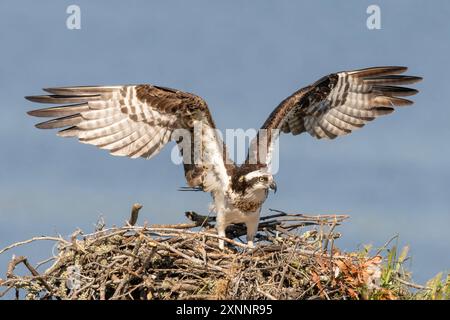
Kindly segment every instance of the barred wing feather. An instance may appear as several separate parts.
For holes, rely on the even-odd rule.
[[[278,130],[284,133],[289,133],[296,135],[306,132],[318,139],[333,139],[340,136],[347,135],[356,130],[361,128],[367,123],[381,116],[392,113],[396,107],[411,105],[413,102],[403,97],[417,94],[417,90],[402,86],[421,81],[421,77],[400,75],[408,69],[404,67],[388,67],[378,67],[334,73],[326,76],[311,85],[299,90],[284,100],[279,105],[271,114],[261,128],[268,131],[268,151],[265,157],[258,156],[257,143],[253,142],[249,151],[249,156],[247,161],[270,162],[272,155],[271,143],[278,137]]]
[[[128,85],[124,86],[87,86],[52,88],[44,89],[50,95],[33,96],[25,97],[30,101],[41,103],[65,105],[35,110],[28,112],[31,116],[52,118],[35,126],[42,129],[61,129],[57,135],[64,137],[75,137],[85,144],[90,144],[109,151],[112,155],[119,156],[151,158],[157,154],[173,137],[173,132],[177,129],[184,129],[188,134],[193,135],[195,123],[201,123],[205,130],[214,130],[215,126],[205,101],[196,95],[169,88],[147,85]],[[210,155],[216,153],[220,154],[227,151],[217,147],[223,145],[222,141],[214,135],[205,135],[200,137],[202,149],[200,153],[200,159],[193,159],[193,153],[189,158],[189,163],[185,163],[186,175],[189,185],[200,187],[210,190],[228,185],[228,178],[224,161],[210,161]],[[183,152],[183,143],[178,141],[181,152]],[[194,161],[203,162],[201,166],[197,165]],[[195,170],[195,179],[192,177]]]

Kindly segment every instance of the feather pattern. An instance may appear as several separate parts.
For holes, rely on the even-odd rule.
[[[94,145],[102,149],[109,150],[112,155],[121,156],[150,158],[156,155],[171,139],[173,131],[177,129],[184,129],[193,136],[195,123],[203,123],[204,127],[201,137],[201,158],[199,163],[185,163],[186,175],[189,185],[203,188],[208,191],[226,187],[229,180],[225,160],[230,161],[228,157],[221,154],[227,150],[219,150],[218,146],[224,146],[222,141],[218,136],[208,133],[214,130],[215,126],[208,108],[206,102],[199,97],[192,94],[169,88],[147,85],[127,85],[125,86],[89,86],[48,88],[44,89],[50,95],[33,96],[25,97],[30,101],[39,103],[58,104],[62,106],[44,108],[27,112],[31,116],[54,118],[37,124],[37,128],[46,129],[61,128],[57,135],[65,137],[77,137],[81,143]],[[215,153],[220,151],[220,157]]]
[[[348,134],[362,127],[368,122],[380,116],[392,113],[396,107],[411,105],[413,102],[402,97],[415,95],[417,90],[401,86],[421,81],[420,77],[400,75],[408,69],[405,67],[378,67],[334,73],[324,77],[309,86],[299,90],[284,100],[271,114],[261,128],[270,132],[278,128],[284,133],[291,133],[295,135],[305,132],[318,139],[331,139]],[[254,148],[250,148],[247,163],[254,160],[259,151]],[[272,156],[270,152],[263,161],[269,162]],[[267,143],[272,143],[272,136]]]

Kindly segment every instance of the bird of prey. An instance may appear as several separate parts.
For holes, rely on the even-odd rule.
[[[413,102],[403,97],[417,94],[417,90],[402,86],[420,81],[421,77],[402,75],[408,68],[396,66],[387,66],[332,73],[297,91],[285,99],[274,109],[250,144],[247,157],[244,163],[237,165],[228,157],[226,147],[216,131],[213,119],[205,101],[196,95],[178,90],[149,84],[113,86],[81,86],[43,89],[50,95],[29,96],[25,98],[33,102],[60,105],[27,112],[32,116],[54,118],[36,125],[37,128],[46,129],[60,128],[58,135],[64,137],[76,137],[80,142],[108,150],[112,155],[119,156],[152,158],[171,140],[176,142],[183,157],[185,177],[190,187],[211,193],[213,200],[211,209],[217,214],[216,226],[219,237],[219,247],[224,248],[225,231],[227,226],[233,223],[245,223],[247,230],[247,242],[251,248],[258,226],[261,208],[267,197],[269,189],[277,190],[271,170],[271,162],[274,150],[273,146],[281,133],[297,135],[305,132],[318,139],[331,139],[351,133],[380,116],[392,113],[395,106],[407,106]],[[177,130],[182,130],[183,134],[176,134]],[[201,147],[194,148],[194,143]]]

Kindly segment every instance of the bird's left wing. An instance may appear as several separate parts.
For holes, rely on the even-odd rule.
[[[417,90],[400,86],[420,81],[421,77],[399,75],[407,70],[407,67],[378,67],[334,73],[322,78],[311,85],[299,90],[284,100],[279,105],[270,115],[262,127],[260,133],[251,143],[247,162],[270,163],[272,158],[273,142],[278,136],[279,132],[288,133],[295,135],[305,132],[318,139],[333,139],[339,136],[347,135],[380,116],[394,112],[394,107],[411,105],[413,102],[402,97],[417,94]],[[264,140],[263,144],[257,140]],[[264,148],[264,153],[260,150]]]

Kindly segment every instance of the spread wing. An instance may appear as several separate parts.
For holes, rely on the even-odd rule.
[[[200,187],[206,191],[227,187],[229,178],[226,169],[228,158],[222,141],[215,133],[215,126],[206,102],[198,96],[173,89],[149,85],[129,85],[125,86],[90,86],[51,88],[43,89],[51,95],[31,96],[25,98],[34,102],[63,105],[27,112],[33,116],[54,118],[36,125],[40,129],[61,129],[57,135],[64,137],[77,137],[80,142],[108,150],[112,155],[119,156],[150,158],[157,154],[170,140],[175,139],[183,156],[186,178],[190,186]],[[199,148],[190,148],[195,132]],[[193,130],[198,126],[200,130]]]
[[[392,113],[397,106],[408,106],[414,102],[403,97],[417,94],[417,90],[401,86],[421,81],[420,77],[400,75],[408,69],[407,67],[376,67],[358,70],[340,72],[331,74],[322,78],[313,84],[299,90],[287,98],[274,110],[261,128],[267,137],[262,144],[256,141],[262,137],[260,133],[251,144],[247,161],[262,162],[270,162],[272,157],[273,142],[278,136],[280,132],[296,135],[306,132],[318,139],[330,139],[349,134],[354,131],[361,128],[367,123],[381,116]],[[264,154],[260,151],[261,145],[266,146],[267,150]]]

